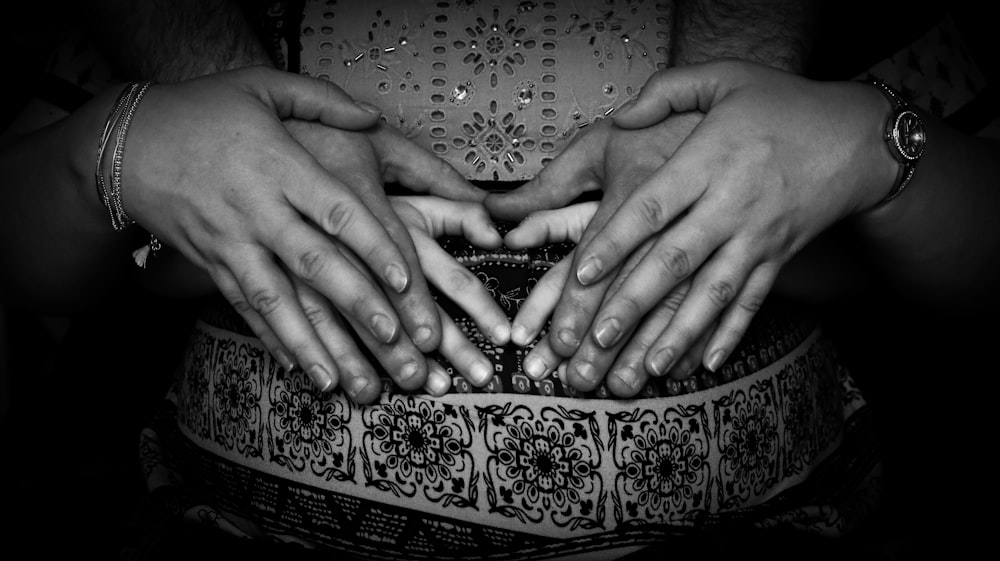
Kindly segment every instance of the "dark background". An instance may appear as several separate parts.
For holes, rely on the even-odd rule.
[[[156,517],[143,504],[144,485],[138,468],[137,439],[147,415],[160,403],[192,320],[195,303],[177,303],[124,288],[121,299],[73,320],[64,338],[54,338],[47,324],[29,312],[12,308],[8,312],[12,410],[0,430],[0,506],[5,515],[0,536],[11,552],[24,551],[92,552],[103,558],[138,558],[151,551],[190,551],[149,530]],[[838,340],[844,359],[876,412],[885,449],[886,508],[874,526],[846,551],[830,549],[827,558],[911,559],[934,551],[958,553],[988,539],[996,505],[991,460],[995,439],[993,378],[996,374],[997,321],[986,312],[980,318],[930,311],[918,303],[901,301],[896,295],[866,292],[819,307],[831,334]],[[993,54],[994,22],[973,2],[942,3],[937,10],[886,3],[850,1],[830,3],[818,33],[810,74],[821,79],[849,78],[889,55],[936,23],[944,9],[950,10],[991,84],[976,108],[976,114],[996,117],[997,63]],[[68,10],[37,2],[5,6],[3,46],[9,62],[4,82],[3,126],[44,83],[37,72],[50,49],[72,24]],[[233,544],[226,544],[225,553],[250,555]],[[982,121],[968,118],[959,125],[973,127]]]

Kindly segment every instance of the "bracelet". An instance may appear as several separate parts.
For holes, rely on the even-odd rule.
[[[118,232],[135,222],[124,210],[121,193],[122,179],[122,168],[124,148],[129,125],[141,99],[153,82],[146,81],[129,84],[119,96],[106,122],[100,138],[95,176],[99,196],[109,212],[113,228]],[[112,136],[116,137],[112,160],[112,171],[109,190],[104,175],[104,161],[108,144]]]
[[[138,105],[147,91],[154,83],[150,81],[130,83],[120,93],[107,119],[99,141],[95,177],[98,196],[108,211],[114,231],[122,231],[136,222],[125,211],[122,198],[122,174],[125,144],[129,127]],[[161,248],[161,243],[152,234],[147,244],[132,253],[137,265],[144,268],[148,257]],[[112,155],[110,184],[104,177],[105,155],[112,137],[115,139]]]

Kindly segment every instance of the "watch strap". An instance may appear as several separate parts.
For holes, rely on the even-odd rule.
[[[909,111],[909,104],[896,90],[877,78],[871,78],[867,81],[879,90],[890,102],[893,106],[893,112],[885,127],[884,139],[892,156],[899,164],[897,175],[891,188],[886,195],[875,207],[881,206],[896,198],[906,187],[915,173],[917,159],[920,154],[914,157],[907,156],[897,132],[898,130],[897,124],[900,117]]]

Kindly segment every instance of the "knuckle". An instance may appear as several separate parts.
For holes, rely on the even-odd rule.
[[[318,278],[328,267],[329,261],[323,258],[322,252],[314,250],[307,250],[299,255],[297,261],[297,272],[303,279],[310,280]]]
[[[680,293],[677,291],[672,291],[668,296],[661,301],[660,306],[664,309],[674,313],[679,309],[684,300],[685,294]]]
[[[736,305],[747,314],[754,315],[762,308],[765,297],[759,294],[750,294],[742,297],[737,300]]]
[[[708,288],[707,294],[714,305],[721,307],[726,306],[733,299],[735,292],[733,286],[730,282],[723,280],[711,282]]]
[[[280,295],[275,291],[266,289],[262,289],[254,292],[249,300],[250,307],[259,314],[264,317],[269,316],[279,309],[282,300]]]
[[[340,237],[352,227],[357,218],[357,208],[347,200],[338,200],[333,203],[323,216],[323,229],[335,237]]]
[[[464,269],[454,269],[448,273],[446,283],[450,290],[457,291],[455,292],[468,290],[476,279],[476,277],[468,271]]]
[[[239,295],[226,294],[226,298],[234,310],[243,317],[254,310],[253,309],[245,298]]]
[[[657,198],[649,197],[644,197],[639,201],[639,205],[637,210],[639,217],[651,231],[657,231],[665,225],[666,210]]]
[[[325,311],[321,306],[311,305],[303,305],[303,312],[306,317],[312,326],[318,327],[326,323],[329,319],[329,317]]]
[[[654,252],[658,264],[662,271],[676,279],[682,279],[687,277],[691,270],[690,260],[688,254],[684,249],[673,246]]]
[[[619,302],[625,314],[618,314],[627,317],[640,317],[644,312],[642,304],[633,294],[623,292],[619,294]]]

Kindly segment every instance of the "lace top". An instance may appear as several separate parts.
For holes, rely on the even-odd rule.
[[[413,140],[448,161],[470,180],[518,181],[532,178],[579,130],[607,116],[634,96],[652,73],[667,66],[672,3],[639,0],[595,2],[522,1],[518,2],[434,1],[343,3],[316,1],[306,3],[301,36],[301,72],[333,81],[355,97],[382,107],[387,120]]]

